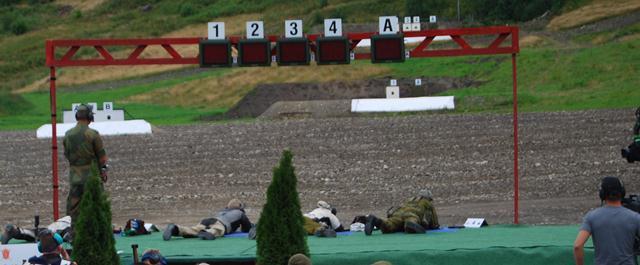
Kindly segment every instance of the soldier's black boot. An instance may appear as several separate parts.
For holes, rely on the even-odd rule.
[[[382,220],[373,215],[369,215],[366,217],[365,230],[365,235],[369,236],[370,235],[371,235],[374,228],[374,226],[380,227],[382,223]]]
[[[203,240],[214,240],[217,238],[214,235],[208,232],[204,231],[199,231],[197,237]]]
[[[24,239],[20,237],[20,229],[17,227],[13,225],[9,224],[10,225],[6,225],[4,231],[2,235],[1,242],[3,244],[8,244],[9,241],[14,238],[19,239]],[[24,238],[25,240],[28,238]]]
[[[413,233],[420,234],[424,234],[426,231],[426,229],[419,224],[409,221],[405,221],[404,226],[404,230],[406,233],[415,234]]]
[[[172,236],[177,236],[179,235],[179,231],[177,226],[174,224],[169,224],[166,228],[163,233],[163,240],[167,241],[171,239]]]

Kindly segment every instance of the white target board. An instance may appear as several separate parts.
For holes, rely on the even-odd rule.
[[[303,36],[303,29],[302,20],[285,20],[285,38],[302,38]]]
[[[383,17],[379,17],[379,34],[382,35],[389,35],[398,33],[399,29],[399,21],[398,17],[394,16],[381,16]]]
[[[208,39],[211,40],[221,40],[225,39],[225,26],[224,22],[210,22],[207,24],[208,30]]]
[[[246,22],[246,38],[249,39],[263,39],[264,37],[264,25],[263,21],[250,21]]]
[[[337,18],[339,19],[325,19],[324,22],[324,36],[327,37],[338,37],[342,36],[342,19]]]

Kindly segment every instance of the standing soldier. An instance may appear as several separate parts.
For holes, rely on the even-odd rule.
[[[79,209],[80,201],[83,195],[84,187],[85,182],[92,176],[96,176],[99,173],[103,183],[107,181],[107,157],[103,146],[103,142],[98,132],[87,126],[94,120],[92,108],[82,103],[77,109],[75,116],[77,123],[75,127],[66,132],[63,142],[64,146],[64,154],[69,162],[69,175],[70,189],[67,201],[67,215],[71,216],[72,222],[76,221],[79,214]]]
[[[436,211],[432,204],[432,196],[430,190],[421,190],[418,196],[409,199],[400,207],[387,214],[389,219],[385,220],[381,219],[373,215],[368,215],[366,219],[365,230],[365,235],[371,235],[374,226],[380,228],[383,233],[393,233],[397,232],[414,233],[425,233],[427,229],[438,229],[439,225]]]

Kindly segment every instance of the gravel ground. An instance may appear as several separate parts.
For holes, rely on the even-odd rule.
[[[458,115],[448,114],[390,117],[370,117],[244,122],[155,128],[153,136],[106,137],[105,141],[112,168],[106,188],[110,193],[115,223],[123,225],[127,218],[137,217],[162,226],[170,222],[193,224],[225,205],[230,198],[236,197],[246,202],[249,217],[256,222],[265,199],[264,193],[271,179],[271,171],[286,147],[293,151],[303,212],[311,210],[319,198],[337,206],[342,222],[350,222],[356,214],[374,213],[380,215],[388,208],[415,194],[422,188],[432,188],[441,221],[445,225],[461,224],[468,217],[486,217],[490,224],[513,222],[513,165],[511,116],[491,114]],[[633,119],[633,109],[521,114],[520,119],[520,222],[527,224],[555,224],[578,223],[585,212],[600,205],[596,195],[599,178],[606,175],[620,175],[626,183],[628,193],[639,192],[640,186],[636,180],[640,172],[639,164],[628,164],[620,158],[619,149],[630,142]],[[15,223],[30,226],[34,213],[42,214],[43,224],[51,220],[51,157],[49,140],[37,140],[33,131],[0,133],[0,223]],[[61,209],[64,214],[66,196],[68,189],[66,163],[60,151]]]

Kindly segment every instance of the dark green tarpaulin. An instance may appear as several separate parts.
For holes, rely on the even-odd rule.
[[[521,264],[560,265],[573,264],[573,243],[577,234],[578,226],[571,226],[493,226],[477,229],[458,229],[454,231],[436,232],[431,231],[423,235],[393,234],[383,235],[376,231],[372,236],[367,237],[362,232],[349,235],[340,235],[336,238],[325,238],[309,237],[308,241],[313,265],[349,265],[370,264],[378,260],[387,260],[396,265],[441,264],[481,264],[502,265]],[[159,232],[151,235],[134,237],[118,237],[116,243],[124,265],[132,264],[131,244],[138,244],[140,254],[146,249],[152,248],[160,250],[170,262],[220,261],[227,260],[255,260],[256,246],[255,241],[244,238],[222,238],[212,241],[176,238],[169,241],[163,241]],[[593,264],[593,250],[589,241],[585,252],[587,264]]]

